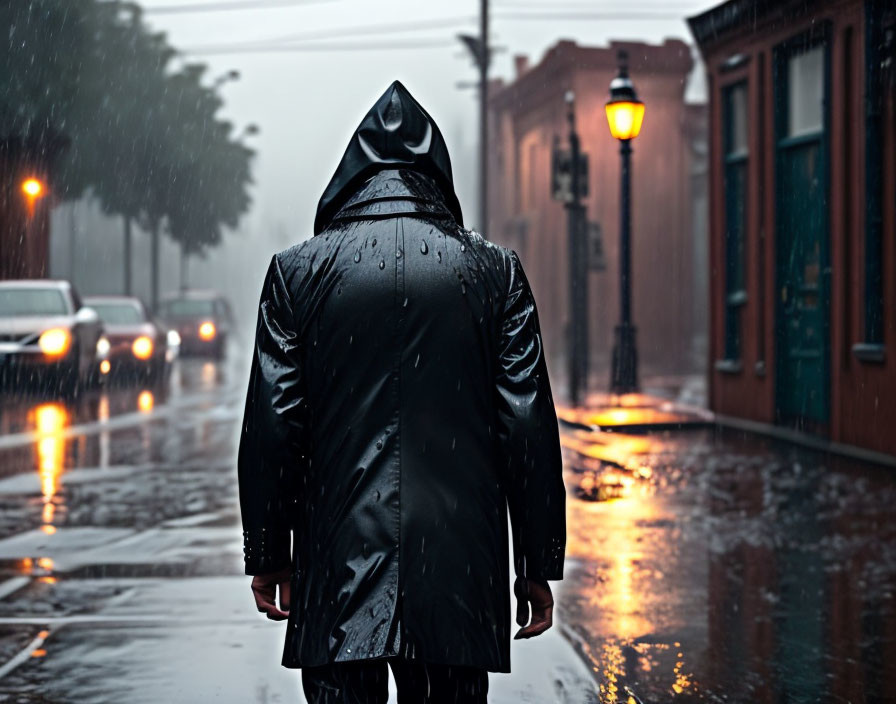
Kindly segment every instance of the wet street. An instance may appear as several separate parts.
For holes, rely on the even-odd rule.
[[[700,429],[643,435],[566,430],[564,440],[569,494],[567,579],[557,588],[559,627],[541,639],[514,645],[514,676],[493,678],[492,701],[635,702],[896,702],[896,490],[891,469],[821,455],[739,433]],[[299,702],[297,674],[278,667],[283,630],[255,614],[242,564],[234,457],[244,389],[244,366],[180,359],[167,390],[112,388],[67,405],[42,398],[3,397],[0,419],[0,702]]]
[[[896,702],[896,493],[892,469],[822,455],[738,432],[705,429],[641,436],[569,432],[565,438],[570,491],[598,501],[571,499],[568,524],[568,567],[559,600],[563,631],[592,666],[604,702],[714,701],[719,702]]]

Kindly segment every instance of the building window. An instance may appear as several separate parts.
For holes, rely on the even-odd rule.
[[[747,85],[744,81],[724,89],[723,97],[724,141],[725,235],[724,249],[725,253],[725,359],[729,361],[740,361],[742,353],[742,310],[747,298],[746,291],[745,258],[747,181],[748,139]]]
[[[821,132],[824,126],[824,108],[823,104],[824,84],[824,47],[818,46],[805,52],[791,56],[787,63],[787,84],[789,88],[787,98],[787,137],[796,137]]]
[[[882,25],[882,3],[877,0],[866,0],[865,45],[865,191],[864,266],[865,270],[864,303],[864,342],[853,347],[854,354],[866,361],[883,361],[883,298],[884,294],[882,261],[883,255],[883,162],[882,147],[884,101],[882,67],[885,63],[884,36]]]

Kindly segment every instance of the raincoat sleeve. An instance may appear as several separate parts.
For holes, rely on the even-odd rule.
[[[517,254],[511,251],[505,303],[503,308],[498,345],[497,392],[499,451],[507,469],[508,499],[513,538],[515,568],[518,576],[546,580],[562,579],[566,535],[565,522],[565,491],[563,483],[558,423],[553,403],[542,345],[542,340],[534,298]]]
[[[239,495],[243,527],[245,567],[247,574],[254,575],[279,571],[291,565],[291,525],[305,453],[303,438],[305,399],[299,353],[300,345],[293,320],[293,307],[276,255],[267,272],[260,301],[253,357],[238,456]]]

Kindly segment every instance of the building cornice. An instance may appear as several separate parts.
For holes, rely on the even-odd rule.
[[[720,42],[742,33],[751,33],[756,31],[759,26],[774,16],[789,20],[806,15],[820,4],[819,0],[729,0],[700,14],[686,19],[695,39],[702,52],[713,47]]]
[[[528,108],[545,93],[545,86],[555,86],[557,91],[562,92],[572,87],[572,77],[576,72],[599,69],[615,72],[617,65],[617,54],[619,50],[627,50],[629,57],[629,67],[632,74],[675,74],[688,75],[694,62],[689,45],[680,39],[666,39],[663,44],[648,44],[641,42],[614,41],[605,47],[583,47],[570,40],[562,40],[550,48],[539,63],[525,71],[512,82],[507,84],[496,81],[491,84],[489,104],[492,110]]]

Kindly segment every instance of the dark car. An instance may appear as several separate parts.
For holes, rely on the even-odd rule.
[[[219,359],[225,358],[228,338],[234,326],[233,315],[229,304],[224,297],[214,291],[183,291],[176,296],[163,299],[158,313],[168,326],[179,334],[181,341],[180,352],[185,355],[191,354],[209,356]]]
[[[99,317],[93,309],[84,305],[73,286],[67,281],[43,280],[14,280],[0,282],[0,377],[6,386],[35,383],[46,389],[54,389],[64,394],[72,394],[88,382],[91,374],[102,357],[102,346],[98,349],[103,330]]]
[[[176,333],[152,318],[143,304],[138,298],[126,296],[92,296],[85,299],[86,304],[95,310],[103,323],[105,341],[99,344],[107,352],[101,366],[102,373],[117,378],[132,378],[156,381],[164,378],[177,354],[179,346],[179,337]]]

